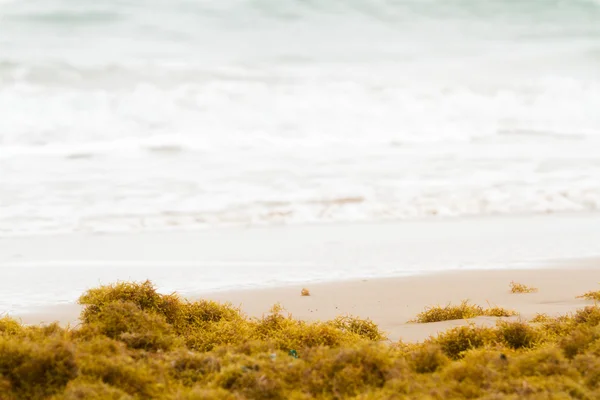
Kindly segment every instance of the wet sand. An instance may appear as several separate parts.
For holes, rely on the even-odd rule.
[[[589,259],[551,264],[548,268],[525,270],[497,270],[432,273],[427,275],[395,278],[371,279],[303,285],[291,285],[272,288],[206,293],[188,296],[190,299],[203,298],[236,304],[251,317],[259,317],[276,303],[280,303],[296,318],[309,321],[330,319],[340,315],[352,315],[371,319],[387,332],[390,339],[410,342],[419,341],[452,327],[473,322],[488,325],[494,324],[497,318],[479,317],[470,321],[459,320],[425,324],[417,324],[407,322],[427,307],[434,305],[458,304],[463,299],[484,306],[500,306],[517,311],[521,315],[510,318],[527,320],[539,313],[554,315],[569,313],[592,303],[575,297],[591,290],[600,290],[600,260]],[[80,306],[67,304],[59,306],[46,307],[35,312],[19,315],[24,323],[58,322],[76,324]],[[510,293],[509,285],[512,280],[540,289],[537,293],[523,294]],[[311,296],[300,296],[302,287],[308,288]]]

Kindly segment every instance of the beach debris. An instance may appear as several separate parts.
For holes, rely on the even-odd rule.
[[[468,300],[463,300],[460,305],[453,305],[449,304],[445,306],[439,306],[439,305],[426,308],[423,312],[419,313],[416,318],[409,321],[411,323],[425,323],[461,319],[470,319],[480,316],[503,317],[508,317],[518,315],[516,311],[494,306],[486,309],[478,305],[470,303]]]
[[[587,300],[600,301],[600,291],[591,291],[579,296],[575,297],[578,298],[582,298]]]
[[[538,289],[534,287],[532,287],[512,281],[510,283],[511,293],[534,293],[538,291]]]
[[[290,349],[288,353],[289,355],[290,356],[296,359],[300,358],[299,357],[297,351],[294,349]]]
[[[307,288],[303,288],[301,291],[301,296],[310,296],[310,292]]]
[[[589,292],[582,294],[584,295],[576,296],[576,298],[582,298],[588,300],[596,301],[600,301],[600,291],[589,291]]]

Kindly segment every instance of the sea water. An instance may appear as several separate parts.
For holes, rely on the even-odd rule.
[[[589,0],[131,0],[0,0],[0,235],[52,232],[134,231],[171,228],[182,229],[232,225],[254,225],[427,218],[500,214],[532,214],[554,212],[597,212],[600,208],[600,1]]]

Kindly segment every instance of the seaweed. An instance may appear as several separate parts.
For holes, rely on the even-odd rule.
[[[510,289],[511,293],[516,294],[533,293],[538,292],[538,288],[533,287],[512,281],[510,283]]]
[[[170,400],[215,399],[219,400],[268,399],[413,399],[514,399],[563,398],[600,399],[600,308],[590,305],[570,315],[555,317],[540,314],[530,322],[499,319],[495,326],[486,327],[470,324],[449,329],[420,343],[390,343],[374,321],[351,316],[340,316],[330,321],[312,322],[297,320],[278,304],[260,318],[249,318],[233,305],[203,300],[187,302],[172,294],[159,294],[150,282],[132,283],[122,282],[89,290],[79,300],[84,306],[80,326],[62,329],[58,324],[26,326],[8,317],[0,318],[0,396],[2,400],[31,399],[71,400],[86,399],[133,400],[150,398]],[[511,316],[514,312],[497,307],[484,308],[464,301],[459,306],[433,307],[417,318],[423,322],[482,316]]]
[[[517,315],[515,311],[509,310],[496,306],[485,309],[479,305],[471,304],[468,300],[464,300],[458,305],[453,305],[449,304],[445,306],[433,306],[418,314],[414,320],[408,322],[427,323],[445,321],[449,320],[468,319],[474,318],[480,316],[505,317]]]

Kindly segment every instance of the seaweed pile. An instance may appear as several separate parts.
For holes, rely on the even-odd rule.
[[[471,325],[454,328],[416,344],[389,341],[372,321],[346,316],[323,322],[297,321],[278,304],[261,318],[249,318],[233,305],[204,300],[188,302],[175,295],[161,295],[149,281],[140,283],[123,282],[89,290],[78,300],[84,307],[79,326],[63,328],[58,325],[26,326],[8,317],[0,319],[0,400],[33,399],[71,400],[80,399],[160,399],[179,400],[214,399],[477,399],[600,399],[600,307],[591,304],[573,314],[554,318],[540,315],[528,322],[500,318],[494,328]],[[449,308],[426,321],[469,317],[473,314],[505,316],[513,313],[502,309],[485,309],[464,303],[458,313]]]

